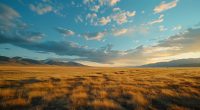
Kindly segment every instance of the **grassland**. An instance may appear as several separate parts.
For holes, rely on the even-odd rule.
[[[24,67],[20,66],[0,66],[0,110],[200,110],[200,68],[160,68],[156,69],[138,68],[103,68],[81,67],[65,67],[47,66],[43,67],[35,66]]]

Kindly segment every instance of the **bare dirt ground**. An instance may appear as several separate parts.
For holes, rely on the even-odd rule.
[[[200,110],[200,68],[103,68],[81,67],[75,67],[41,66],[0,66],[0,110]]]

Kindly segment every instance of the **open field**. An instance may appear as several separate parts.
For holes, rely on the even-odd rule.
[[[140,68],[103,68],[81,67],[62,67],[50,66],[40,67],[34,66],[30,67],[14,66],[0,66],[0,109],[3,110],[70,110],[200,110],[200,68],[157,68],[152,69]]]

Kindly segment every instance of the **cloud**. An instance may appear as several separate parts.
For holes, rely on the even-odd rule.
[[[99,19],[99,24],[102,25],[107,25],[110,21],[111,23],[111,21],[110,17],[103,17]]]
[[[136,15],[136,12],[135,11],[129,12],[131,11],[121,11],[115,14],[111,15],[112,19],[119,24],[122,24],[127,22],[128,21],[128,17],[132,17]]]
[[[95,0],[83,0],[83,3],[86,4],[87,4],[94,1]]]
[[[158,19],[148,22],[150,23],[147,24],[151,25],[163,22],[164,20],[163,16],[164,18],[164,16],[165,15],[161,14]]]
[[[162,32],[167,30],[167,28],[165,26],[161,25],[160,27],[159,25],[159,30]]]
[[[112,6],[121,1],[119,0],[109,0],[109,4]]]
[[[45,5],[45,4],[40,3],[36,5],[32,4],[29,5],[31,10],[36,12],[37,14],[42,15],[46,13],[52,12],[53,11],[53,7],[49,5]]]
[[[128,17],[132,17],[136,15],[136,11],[129,12],[128,10],[127,15]]]
[[[88,5],[89,6],[94,5],[94,1],[97,5],[96,6],[98,7],[93,7],[95,10],[96,12],[96,9],[101,7],[104,6],[113,6],[117,4],[117,3],[121,1],[119,0],[83,0],[83,4]]]
[[[176,25],[178,26],[173,27],[172,31],[173,30],[174,31],[183,29],[182,28],[182,26],[180,25]]]
[[[39,36],[43,37],[41,36],[44,34],[39,33],[35,33],[29,32],[31,33],[24,32],[16,34],[16,33],[9,34],[1,33],[0,34],[0,44],[9,44],[37,52],[51,53],[55,53],[56,55],[65,56],[77,56],[77,60],[76,58],[75,60],[99,62],[105,63],[109,63],[109,58],[113,58],[118,56],[118,51],[111,50],[111,45],[108,45],[104,47],[97,49],[91,49],[85,46],[81,46],[78,44],[73,42],[63,41],[46,41],[42,42],[41,40],[38,41],[32,40],[33,35],[34,37],[35,38]],[[87,36],[90,37],[92,40],[92,36]],[[31,35],[32,37],[30,37]],[[31,38],[31,40],[29,39]]]
[[[97,22],[95,22],[97,19],[97,14],[95,13],[88,13],[86,16],[86,20],[87,20],[93,25],[97,25]]]
[[[99,0],[100,5],[106,5],[113,6],[117,4],[117,3],[121,1],[119,0]]]
[[[110,15],[106,17],[97,18],[97,14],[95,13],[91,14],[87,14],[86,18],[87,19],[85,20],[90,19],[90,23],[94,25],[106,25],[113,21],[120,25],[124,23],[128,22],[128,20],[129,18],[134,16],[136,15],[136,11],[125,11],[119,10],[118,12]]]
[[[82,23],[83,21],[83,20],[82,16],[78,15],[77,15],[75,19],[75,22],[78,23],[78,22]]]
[[[5,31],[6,30],[10,29],[9,28],[17,27],[21,28],[19,27],[24,27],[22,26],[26,24],[23,24],[20,20],[19,22],[20,15],[19,13],[10,7],[4,4],[0,3],[0,29]]]
[[[4,4],[0,3],[0,11],[1,9],[0,14],[1,12],[0,16],[0,20],[5,20],[3,21],[8,20],[12,20],[16,18],[20,17],[19,13],[15,11],[15,10],[8,6]]]
[[[71,36],[76,35],[74,34],[76,33],[71,30],[60,27],[57,27],[56,29],[57,31],[65,36]]]
[[[118,7],[115,7],[112,9],[113,13],[110,13],[112,14],[106,16],[102,15],[100,15],[100,18],[94,19],[95,18],[91,19],[90,21],[91,24],[96,26],[99,25],[106,25],[111,22],[113,21],[119,25],[123,24],[124,23],[128,22],[129,18],[134,16],[136,15],[136,11],[128,11],[122,10]],[[95,14],[99,12],[100,12],[100,14],[106,13],[104,12],[108,9],[104,7],[111,7],[115,5],[121,1],[119,0],[84,0],[83,3],[84,4],[87,6],[90,11],[92,11],[96,12]],[[86,17],[87,18],[89,18],[87,14]],[[95,17],[97,17],[96,15]],[[100,10],[101,9],[103,10]],[[92,23],[91,21],[92,20]]]
[[[113,7],[113,12],[119,11],[122,10],[118,7],[114,8]]]
[[[94,5],[96,6],[92,6],[90,9],[91,11],[98,12],[98,11],[100,8],[100,6],[98,5]]]
[[[105,36],[106,32],[98,32],[96,33],[91,33],[83,34],[84,38],[87,40],[98,40],[99,41]]]
[[[123,29],[115,30],[113,31],[113,35],[116,36],[120,36],[126,34],[129,30],[124,28]]]
[[[155,13],[160,13],[169,9],[176,7],[179,0],[174,0],[171,2],[167,3],[163,2],[158,6],[155,7],[154,10]]]
[[[181,55],[189,53],[196,53],[200,52],[200,48],[199,50],[200,44],[200,28],[195,28],[193,29],[188,29],[186,32],[175,35],[168,38],[164,40],[159,41],[157,44],[150,46],[144,47],[146,46],[140,46],[134,49],[127,50],[125,55],[124,55],[111,60],[114,62],[118,62],[128,65],[143,65],[141,64],[156,62],[155,59],[168,59],[169,61],[171,57],[178,56],[180,57]],[[188,56],[188,58],[192,57],[193,56]],[[163,60],[159,60],[161,61]],[[130,60],[131,59],[133,60]]]

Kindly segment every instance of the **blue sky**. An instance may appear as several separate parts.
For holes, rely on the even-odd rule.
[[[0,54],[6,56],[12,57],[17,56],[36,59],[46,59],[50,58],[65,61],[77,61],[88,65],[103,66],[132,66],[155,62],[164,61],[182,58],[194,58],[199,57],[199,53],[200,49],[198,47],[200,43],[199,36],[200,13],[199,15],[200,6],[199,8],[200,0],[139,0],[1,0],[0,5],[0,30],[1,34],[0,38]]]

